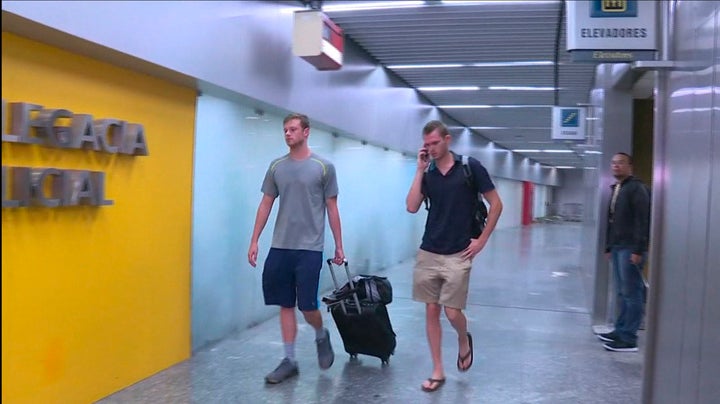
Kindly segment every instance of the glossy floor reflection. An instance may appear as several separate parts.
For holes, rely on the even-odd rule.
[[[484,252],[474,262],[467,315],[475,346],[474,366],[466,374],[456,371],[457,343],[456,334],[444,317],[443,351],[447,382],[438,392],[426,393],[420,390],[421,381],[430,376],[431,367],[424,329],[424,306],[411,300],[412,260],[400,264],[380,273],[390,278],[394,289],[394,302],[387,307],[397,336],[397,349],[388,366],[382,367],[379,359],[362,355],[355,361],[344,353],[339,335],[328,312],[324,313],[336,353],[335,363],[328,371],[321,371],[317,365],[312,328],[300,323],[297,352],[300,368],[300,376],[281,384],[266,386],[262,378],[279,363],[283,353],[277,317],[235,335],[212,347],[197,352],[192,358],[104,399],[99,403],[333,403],[539,403],[558,404],[595,403],[632,404],[640,402],[641,375],[644,335],[641,331],[639,353],[608,353],[592,333],[586,301],[591,291],[585,290],[579,265],[581,226],[576,223],[538,224],[529,227],[496,231]]]

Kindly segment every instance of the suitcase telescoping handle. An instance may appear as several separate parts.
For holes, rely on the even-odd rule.
[[[361,307],[359,299],[356,291],[355,290],[355,285],[350,274],[349,269],[348,260],[344,258],[343,264],[348,280],[350,287],[353,292],[352,294],[355,301],[356,307],[359,314],[361,313]],[[340,289],[340,286],[337,280],[334,270],[333,261],[330,257],[327,261],[336,291]],[[343,300],[341,300],[340,303],[344,314],[348,313]]]

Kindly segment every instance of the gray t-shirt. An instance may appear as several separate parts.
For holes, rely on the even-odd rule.
[[[326,199],[337,196],[338,190],[335,168],[331,162],[311,152],[310,157],[304,160],[293,160],[288,154],[272,161],[268,169],[261,189],[264,194],[273,197],[279,197],[279,208],[273,235],[272,247],[275,248],[316,251],[323,251],[326,207]]]

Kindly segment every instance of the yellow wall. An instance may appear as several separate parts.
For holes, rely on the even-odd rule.
[[[8,166],[57,167],[106,172],[106,198],[114,200],[114,205],[101,207],[20,208],[2,209],[2,403],[87,403],[103,397],[189,357],[190,353],[190,287],[191,193],[195,91],[2,32],[2,97],[8,102],[38,103],[48,108],[63,108],[101,118],[115,118],[144,125],[149,156],[131,156],[80,150],[63,150],[33,145],[2,143],[2,164]]]

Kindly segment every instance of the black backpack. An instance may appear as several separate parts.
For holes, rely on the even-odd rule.
[[[349,282],[339,289],[335,290],[330,296],[323,297],[322,301],[329,306],[340,303],[340,301],[351,298],[353,293],[357,293],[358,299],[362,302],[380,303],[386,305],[391,303],[393,296],[392,287],[388,279],[385,277],[370,275],[358,275],[352,278],[353,286]]]
[[[482,195],[477,188],[474,179],[472,171],[469,165],[469,157],[462,154],[461,159],[466,182],[466,183],[477,197],[475,199],[476,204],[473,217],[471,234],[473,239],[479,237],[486,225],[487,221],[488,211],[483,199]],[[427,197],[424,200],[426,210],[429,210],[429,201]]]

